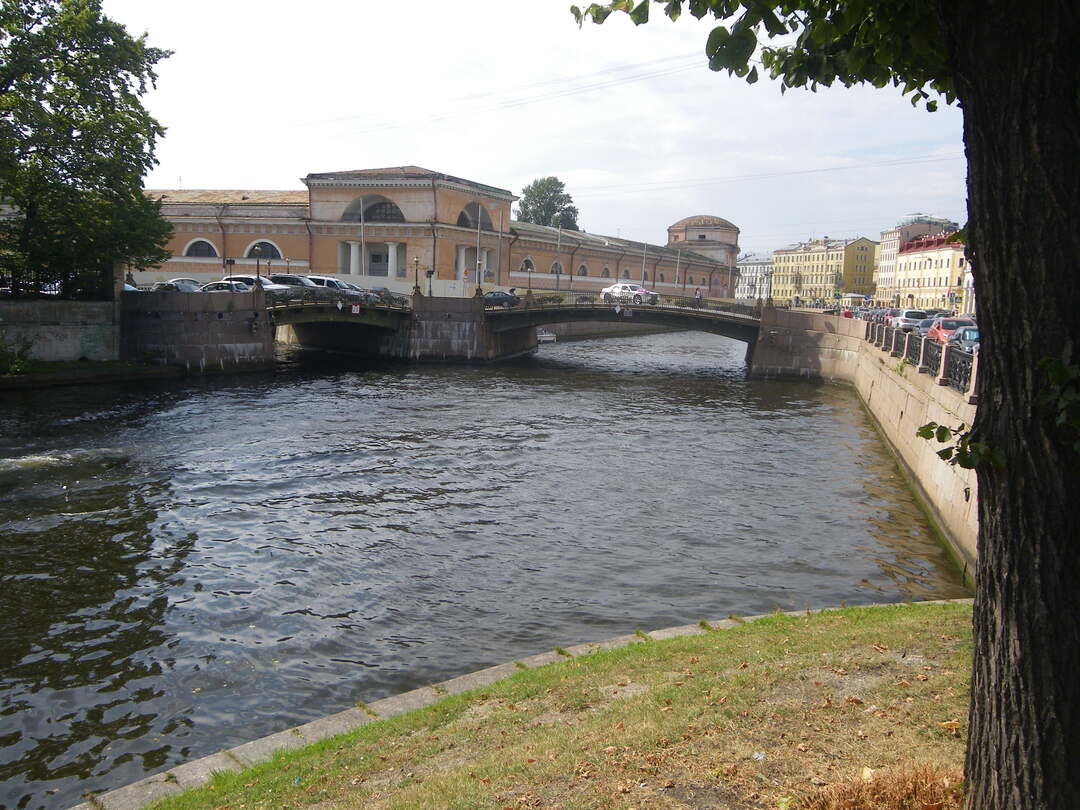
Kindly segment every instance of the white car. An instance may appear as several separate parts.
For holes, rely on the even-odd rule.
[[[222,281],[236,281],[251,287],[258,285],[266,292],[288,292],[294,288],[288,286],[272,282],[267,276],[259,275],[231,275],[223,278]]]
[[[200,289],[201,292],[247,292],[251,291],[252,287],[245,283],[235,280],[222,280],[205,284]]]
[[[627,301],[637,304],[647,303],[652,304],[658,303],[659,297],[657,293],[635,283],[624,282],[612,284],[600,291],[601,299],[606,302]]]
[[[351,288],[347,283],[333,277],[317,275],[310,275],[306,277],[315,284],[321,287],[332,289],[336,289],[345,292],[349,292]]]

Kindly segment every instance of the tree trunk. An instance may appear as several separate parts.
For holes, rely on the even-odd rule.
[[[1075,365],[1080,344],[1080,8],[1075,0],[1012,2],[973,0],[938,0],[938,9],[964,121],[968,166],[969,248],[975,274],[978,321],[982,330],[975,437],[1003,454],[1004,467],[979,466],[979,556],[974,617],[974,660],[966,769],[968,807],[983,810],[1079,807],[1080,797],[1080,461],[1072,445],[1078,435],[1053,423],[1054,411],[1045,399],[1051,388],[1038,364],[1045,358],[1062,358]]]

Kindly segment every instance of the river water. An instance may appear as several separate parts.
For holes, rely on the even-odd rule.
[[[133,385],[59,389],[0,398],[0,808],[70,807],[87,791],[115,788],[157,770],[348,707],[552,647],[738,613],[968,595],[850,387],[746,380],[742,344],[707,334],[675,333],[544,345],[537,357],[486,368],[365,366],[347,358],[293,352],[275,372]]]

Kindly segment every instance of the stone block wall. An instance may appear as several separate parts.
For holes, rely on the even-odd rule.
[[[867,322],[821,314],[767,308],[763,313],[759,338],[753,349],[751,376],[758,378],[802,377],[845,382],[854,385],[867,409],[967,575],[973,575],[977,551],[978,524],[977,483],[975,472],[947,464],[935,454],[943,445],[917,437],[917,428],[931,421],[951,426],[972,425],[976,411],[967,394],[940,384],[938,379],[902,362],[865,340]]]
[[[16,300],[0,302],[0,345],[11,350],[29,345],[29,357],[45,361],[76,361],[83,359],[94,361],[116,361],[120,355],[120,323],[116,303],[109,301]]]
[[[235,369],[267,366],[273,363],[274,332],[268,321],[261,290],[245,293],[185,293],[173,291],[141,292],[125,292],[122,299],[123,339],[122,355],[125,359],[165,365],[179,365],[192,372],[224,371]]]

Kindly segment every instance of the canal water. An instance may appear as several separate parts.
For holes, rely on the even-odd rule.
[[[87,791],[112,789],[161,769],[343,708],[561,645],[739,613],[967,595],[850,387],[746,380],[742,344],[712,335],[681,333],[545,345],[536,357],[487,368],[367,366],[346,358],[294,352],[272,373],[93,388],[64,388],[0,398],[0,808],[70,807]]]

